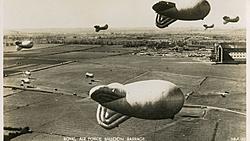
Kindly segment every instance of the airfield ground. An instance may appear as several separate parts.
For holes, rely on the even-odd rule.
[[[246,128],[246,94],[245,71],[246,65],[212,65],[211,63],[195,61],[191,58],[175,57],[143,56],[131,55],[137,49],[131,48],[124,48],[120,46],[80,45],[53,45],[55,46],[34,47],[30,50],[25,50],[18,52],[8,50],[4,52],[4,73],[8,76],[4,80],[4,127],[15,128],[29,127],[33,132],[14,137],[10,140],[16,141],[39,140],[54,140],[63,141],[72,139],[79,140],[87,139],[95,141],[99,139],[106,140],[111,138],[123,140],[132,139],[152,141],[161,141],[165,140],[174,141],[184,141],[188,140],[197,141],[220,141],[245,140]],[[174,120],[147,120],[131,118],[113,130],[106,130],[97,124],[96,115],[97,103],[88,98],[88,92],[93,86],[115,82],[123,83],[124,84],[141,80],[147,80],[149,79],[161,79],[170,81],[180,86],[182,90],[185,94],[193,92],[185,104],[199,105],[203,105],[222,108],[218,109],[208,107],[202,108],[196,108],[184,107]],[[36,90],[47,90],[48,92],[11,89],[10,87],[20,87],[21,79],[25,77],[21,72],[27,70],[32,70],[32,81],[30,85],[34,86]],[[96,82],[91,82],[91,79],[85,77],[86,72],[94,73]],[[225,97],[221,97],[218,93],[227,91],[230,93]],[[15,131],[4,130],[5,137],[8,138],[10,133]]]

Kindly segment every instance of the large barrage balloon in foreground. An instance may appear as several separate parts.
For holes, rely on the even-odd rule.
[[[96,32],[99,32],[101,30],[107,30],[108,28],[108,24],[106,24],[103,26],[95,25],[94,27]]]
[[[239,21],[239,16],[235,17],[236,18],[231,18],[227,16],[224,16],[223,19],[224,20],[223,24],[226,24],[230,22],[233,23],[235,23]]]
[[[18,51],[22,50],[24,48],[28,49],[33,47],[33,41],[26,40],[24,41],[15,41],[16,49]]]
[[[97,86],[91,89],[89,93],[90,98],[99,103],[97,111],[97,118],[98,124],[107,129],[111,129],[117,126],[126,120],[130,117],[134,117],[144,119],[158,120],[161,119],[173,119],[176,114],[182,109],[184,102],[185,97],[179,87],[172,83],[168,81],[158,80],[147,80],[145,81],[140,81],[124,85],[119,83],[112,83],[108,85],[103,85]]]
[[[167,27],[174,22],[178,20],[184,20],[189,21],[198,20],[202,20],[209,14],[210,10],[210,4],[205,0],[185,0],[183,1],[179,0],[175,0],[175,2],[165,1],[161,1],[153,5],[153,10],[157,13],[156,18],[156,26],[160,28],[164,28]]]

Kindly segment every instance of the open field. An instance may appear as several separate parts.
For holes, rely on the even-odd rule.
[[[119,137],[126,140],[127,137],[135,137],[149,141],[161,141],[167,139],[171,141],[184,141],[188,140],[205,141],[230,141],[236,138],[245,141],[246,127],[246,93],[245,73],[246,65],[211,65],[211,63],[207,63],[195,61],[191,58],[173,57],[140,56],[132,55],[135,49],[131,48],[123,48],[119,46],[79,45],[59,45],[61,46],[37,48],[35,46],[30,50],[24,50],[20,52],[8,52],[4,53],[4,73],[8,75],[4,80],[4,85],[13,86],[19,86],[22,78],[24,78],[22,71],[29,70],[37,70],[32,72],[32,80],[31,84],[35,86],[35,89],[44,89],[52,91],[56,89],[63,93],[50,93],[33,91],[15,90],[4,87],[4,127],[18,128],[27,126],[31,128],[33,132],[15,137],[12,141],[41,140],[56,140],[61,141],[69,137],[74,138],[78,140],[82,137],[97,137],[103,140],[108,137]],[[119,127],[112,130],[105,130],[97,124],[96,115],[97,103],[87,98],[88,92],[93,86],[115,82],[123,83],[124,84],[141,80],[147,80],[150,79],[161,79],[170,81],[181,87],[182,93],[194,92],[185,104],[203,105],[222,108],[221,110],[207,107],[203,108],[194,108],[184,107],[180,113],[176,115],[175,119],[161,120],[147,120],[131,118],[120,125]],[[94,73],[96,82],[92,82],[84,76],[86,72]],[[229,95],[223,98],[217,93],[229,91]],[[51,68],[39,70],[39,68],[53,65]],[[67,61],[76,61],[68,64],[61,64]],[[6,137],[10,131],[4,130]]]

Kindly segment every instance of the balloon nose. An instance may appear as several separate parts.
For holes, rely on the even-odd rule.
[[[152,9],[157,13],[159,13],[165,10],[175,7],[175,4],[170,2],[162,1],[161,1],[157,3],[152,6]]]
[[[15,41],[16,46],[17,45],[19,45],[23,42],[19,41]]]
[[[105,103],[109,102],[122,98],[126,96],[126,92],[117,88],[113,88],[109,86],[101,85],[100,86],[96,86],[89,91],[89,97],[97,102],[101,103]]]
[[[94,92],[102,87],[104,87],[104,85],[98,85],[100,86],[96,86],[92,88],[89,92],[89,96],[91,99]]]

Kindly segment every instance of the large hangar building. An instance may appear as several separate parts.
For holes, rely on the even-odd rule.
[[[246,48],[241,46],[233,45],[226,43],[216,43],[214,46],[214,52],[211,54],[214,54],[213,62],[214,61],[218,64],[245,64],[246,62]]]

